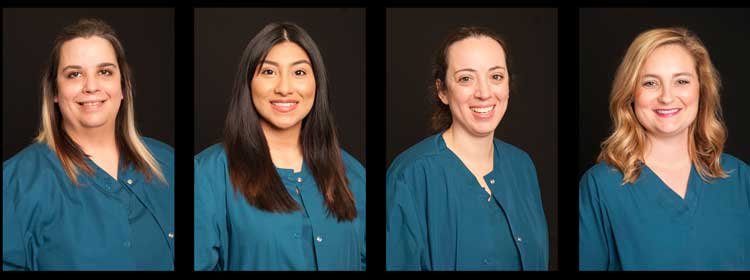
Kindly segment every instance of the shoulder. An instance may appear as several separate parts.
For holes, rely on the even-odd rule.
[[[531,158],[528,153],[521,149],[513,145],[503,141],[496,138],[494,140],[494,145],[496,152],[514,162],[514,166],[521,166],[528,167],[529,164],[533,169],[533,162]]]
[[[174,159],[174,151],[173,147],[165,143],[155,139],[147,137],[141,137],[142,141],[157,160],[165,162],[172,162]]]
[[[21,151],[3,163],[3,202],[16,202],[23,200],[46,200],[63,189],[63,185],[71,184],[56,155],[45,143],[34,143]]]
[[[582,191],[586,191],[590,189],[595,189],[610,188],[614,186],[621,186],[624,175],[615,167],[603,162],[599,162],[587,170],[583,175],[580,181],[580,186]]]
[[[722,169],[723,167],[725,171],[730,172],[735,169],[746,170],[748,169],[748,165],[746,163],[732,155],[726,153],[722,153],[720,161],[721,161]]]
[[[441,134],[436,134],[426,138],[414,145],[410,147],[395,157],[387,171],[388,177],[401,175],[400,174],[405,170],[422,167],[425,162],[440,155],[440,147],[438,144],[438,138]]]
[[[340,149],[340,152],[343,164],[344,165],[349,176],[355,176],[362,179],[364,181],[366,171],[365,169],[358,160],[346,151],[344,149]]]
[[[224,147],[222,143],[217,143],[210,146],[202,151],[194,157],[194,162],[196,174],[197,176],[198,171],[206,171],[220,166],[222,170],[226,167],[227,163],[227,156]]]
[[[56,155],[45,143],[35,143],[28,146],[7,160],[3,164],[3,173],[4,181],[9,175],[12,176],[20,171],[29,171],[50,168],[56,165],[54,164],[59,162]]]

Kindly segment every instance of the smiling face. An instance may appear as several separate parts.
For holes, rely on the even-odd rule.
[[[285,41],[271,48],[264,62],[260,64],[251,82],[252,99],[255,108],[261,117],[261,125],[264,130],[272,129],[277,130],[301,129],[302,121],[311,110],[314,103],[316,91],[316,83],[310,59],[305,51],[295,43]]]
[[[57,94],[53,101],[58,104],[62,115],[64,127],[68,130],[80,131],[101,128],[114,130],[115,121],[123,96],[121,84],[120,71],[115,52],[110,42],[103,38],[96,36],[86,38],[79,37],[63,43],[60,49],[60,57],[57,75]]]
[[[509,96],[509,79],[504,50],[498,42],[486,36],[474,37],[472,36],[454,43],[449,47],[447,57],[448,65],[445,80],[445,88],[439,91],[439,97],[442,102],[450,107],[452,118],[451,129],[459,130],[478,137],[492,135],[502,118],[507,108]]]
[[[692,56],[684,46],[674,44],[657,47],[649,56],[644,63],[635,92],[634,110],[640,123],[646,130],[649,137],[670,137],[687,135],[689,128],[695,120],[698,112],[700,85],[695,62]]]

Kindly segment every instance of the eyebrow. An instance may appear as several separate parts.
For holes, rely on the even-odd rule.
[[[311,65],[311,63],[307,60],[304,59],[296,61],[290,64],[292,65],[292,66],[300,64],[306,64]],[[279,65],[279,63],[270,60],[266,60],[262,63],[267,63],[278,67]]]
[[[112,67],[117,68],[117,67],[115,64],[107,62],[103,63],[99,63],[101,64],[97,65],[98,68],[108,67]],[[62,71],[66,71],[68,69],[83,69],[83,67],[78,65],[68,65],[62,69]]]
[[[457,70],[453,73],[463,72],[461,71],[467,71],[476,72],[477,70],[470,68],[464,68],[462,69]],[[489,69],[489,71],[494,71],[492,70],[500,69],[504,70],[507,68],[500,66],[494,66]]]
[[[683,76],[694,76],[692,73],[688,72],[679,72],[681,73],[676,73],[672,75],[672,77]],[[645,74],[641,77],[645,78],[649,78],[650,77],[655,78],[659,78],[661,77],[655,74]]]

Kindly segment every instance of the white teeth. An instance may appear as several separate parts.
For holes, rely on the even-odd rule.
[[[659,114],[671,114],[676,112],[680,109],[675,108],[677,109],[671,109],[667,110],[661,109],[662,110],[658,109],[655,111]]]
[[[297,103],[286,103],[272,102],[273,105],[281,107],[285,107],[287,108],[291,107],[295,104]]]
[[[493,106],[477,108],[478,107],[472,108],[473,113],[474,112],[479,113],[487,113],[494,109],[494,104]]]
[[[94,101],[90,102],[82,102],[83,106],[96,106],[102,103],[102,101]]]

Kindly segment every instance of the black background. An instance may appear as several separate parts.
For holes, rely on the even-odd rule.
[[[153,138],[174,146],[175,119],[174,108],[175,104],[174,29],[174,10],[170,8],[151,8],[147,9],[133,8],[70,8],[66,9],[52,8],[3,8],[3,160],[7,160],[13,155],[32,143],[40,124],[41,94],[41,81],[44,66],[54,46],[54,40],[63,27],[73,23],[82,17],[96,17],[104,20],[115,30],[124,48],[127,61],[131,68],[134,92],[136,126],[142,135]]]
[[[340,144],[342,148],[350,153],[365,166],[365,95],[366,89],[365,78],[366,74],[365,55],[365,9],[324,9],[222,8],[200,8],[195,11],[195,75],[194,154],[221,140],[224,122],[239,61],[246,45],[267,23],[274,22],[290,21],[299,25],[308,32],[320,49],[329,77],[329,94],[335,121],[337,125]]]
[[[529,153],[536,166],[544,210],[548,223],[550,242],[550,270],[557,270],[558,219],[557,194],[558,183],[557,172],[558,155],[557,150],[557,50],[557,9],[510,8],[436,9],[419,8],[415,9],[387,9],[386,14],[386,62],[386,110],[387,165],[396,155],[430,135],[429,122],[434,94],[430,89],[434,82],[431,73],[434,54],[445,36],[458,27],[473,25],[488,27],[498,33],[505,41],[510,51],[512,86],[508,108],[495,133],[497,138],[516,146]]]
[[[579,177],[594,164],[600,149],[600,144],[611,133],[611,123],[608,107],[608,98],[616,70],[630,44],[638,34],[651,28],[681,26],[695,32],[707,48],[713,62],[721,77],[723,87],[720,91],[723,113],[728,132],[728,137],[724,152],[733,155],[746,162],[750,159],[750,132],[748,124],[750,117],[750,85],[747,81],[748,67],[750,63],[750,9],[725,9],[691,8],[684,9],[670,8],[621,8],[619,9],[584,9],[580,10],[579,71],[579,131],[578,146],[579,150],[578,169]]]

